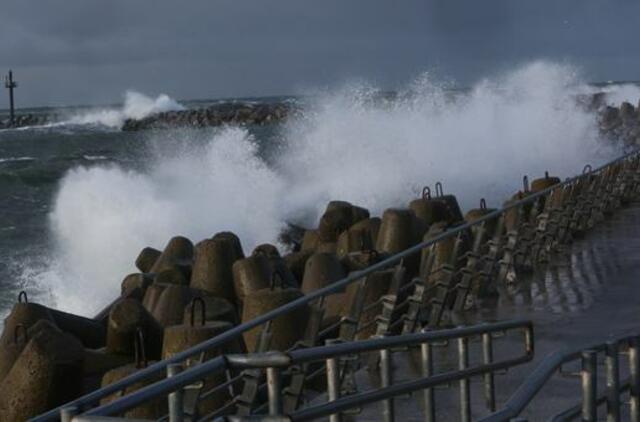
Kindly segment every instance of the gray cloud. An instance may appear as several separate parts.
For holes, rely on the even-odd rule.
[[[0,71],[13,66],[21,83],[18,99],[23,105],[108,102],[118,101],[122,92],[130,87],[151,93],[166,92],[178,98],[196,98],[293,93],[305,88],[339,83],[348,78],[364,78],[388,88],[406,82],[424,70],[434,69],[464,85],[495,70],[540,57],[577,63],[591,80],[640,79],[640,50],[637,46],[637,26],[640,4],[632,0],[556,0],[534,1],[498,0],[486,1],[462,0],[341,0],[312,1],[308,0],[193,0],[182,2],[163,0],[4,0],[0,17]]]

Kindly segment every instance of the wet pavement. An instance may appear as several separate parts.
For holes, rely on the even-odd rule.
[[[502,295],[497,303],[487,305],[480,311],[464,316],[469,320],[503,320],[517,318],[527,318],[534,321],[536,353],[533,362],[512,369],[505,374],[496,376],[496,393],[498,410],[502,405],[546,355],[561,348],[580,346],[603,341],[610,337],[640,331],[640,281],[637,276],[640,272],[640,204],[617,211],[615,215],[602,222],[582,239],[574,241],[564,254],[530,275],[520,277],[517,287]],[[538,394],[523,415],[530,421],[546,420],[554,414],[580,402],[580,377],[556,375]],[[456,383],[449,388],[437,389],[435,401],[438,421],[460,420],[458,402],[459,389]],[[421,403],[421,392],[412,396],[399,397],[395,401],[396,420],[424,420]],[[395,380],[415,379],[417,375],[414,357],[404,352],[394,353]],[[435,372],[453,369],[457,363],[457,351],[454,344],[434,349]],[[509,336],[494,341],[496,358],[514,356],[522,350],[522,336]],[[472,415],[474,420],[490,413],[484,404],[482,380],[478,378],[471,381]],[[358,420],[381,420],[381,405],[375,404],[366,407],[358,416]],[[357,377],[360,391],[371,388],[371,379],[363,370]],[[471,342],[471,362],[478,362],[481,346],[480,342]],[[626,376],[626,361],[621,359],[621,380]],[[571,372],[580,370],[577,364],[564,370]],[[601,375],[605,370],[600,361],[598,370]],[[600,377],[598,385],[601,392],[604,380]],[[623,421],[626,411],[626,405],[622,405]]]

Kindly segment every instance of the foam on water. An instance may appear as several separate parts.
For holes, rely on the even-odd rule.
[[[599,142],[594,117],[577,107],[574,96],[587,90],[571,67],[545,63],[534,63],[506,74],[482,81],[469,92],[453,98],[427,76],[420,77],[397,101],[380,101],[369,87],[349,87],[324,94],[297,120],[289,122],[283,130],[284,141],[270,166],[258,153],[255,141],[244,128],[225,128],[217,131],[205,145],[191,143],[187,138],[175,144],[158,132],[149,170],[142,172],[127,171],[113,164],[71,170],[62,180],[50,218],[55,247],[44,270],[28,273],[29,283],[48,293],[43,299],[65,310],[90,315],[118,294],[120,280],[134,270],[133,261],[143,246],[162,248],[173,235],[184,235],[196,242],[224,229],[238,233],[247,252],[260,242],[274,242],[285,221],[305,219],[302,223],[314,224],[319,212],[330,199],[348,200],[367,207],[377,214],[389,206],[403,206],[426,184],[442,181],[447,191],[457,194],[465,208],[475,206],[482,196],[494,207],[510,193],[520,188],[523,173],[539,178],[545,170],[563,177],[579,173],[586,162],[601,163],[617,153]]]
[[[0,157],[0,163],[8,163],[26,161],[32,161],[36,159],[33,157],[26,156],[22,156],[20,157]]]

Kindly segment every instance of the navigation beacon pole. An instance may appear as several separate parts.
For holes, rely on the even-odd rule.
[[[15,120],[14,96],[14,90],[18,85],[13,79],[13,75],[10,69],[8,76],[5,77],[5,88],[9,89],[10,101],[10,120],[9,122],[10,126],[14,126]]]

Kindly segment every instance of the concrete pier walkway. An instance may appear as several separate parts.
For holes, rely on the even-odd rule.
[[[504,375],[496,375],[496,393],[498,410],[502,405],[546,355],[561,348],[586,345],[593,342],[605,341],[608,337],[640,331],[640,212],[640,205],[636,204],[618,211],[591,231],[582,239],[574,241],[567,249],[566,253],[532,274],[520,277],[515,287],[493,304],[484,304],[482,310],[467,316],[470,320],[501,320],[517,318],[528,318],[534,320],[536,352],[534,362],[512,369]],[[530,421],[547,420],[550,416],[580,402],[580,377],[556,375],[538,395],[523,415]],[[458,388],[457,384],[436,391],[437,421],[459,420]],[[400,397],[395,400],[397,420],[425,420],[421,408],[421,393]],[[416,358],[412,353],[395,353],[396,380],[416,378]],[[434,353],[436,372],[455,369],[457,364],[457,352],[454,344],[436,349]],[[481,378],[471,381],[472,413],[474,420],[490,413],[484,403]],[[520,348],[518,339],[509,336],[493,342],[496,357],[517,353]],[[380,420],[381,404],[366,406],[358,416],[358,420]],[[363,370],[358,377],[359,388],[363,390],[371,388],[372,379]],[[477,342],[471,346],[471,361],[479,360],[481,344]],[[621,380],[626,376],[627,364],[621,364]],[[579,371],[578,363],[565,371]],[[598,391],[602,390],[605,380],[599,379]],[[622,416],[626,417],[626,405],[623,405]],[[605,372],[600,365],[599,374]]]

